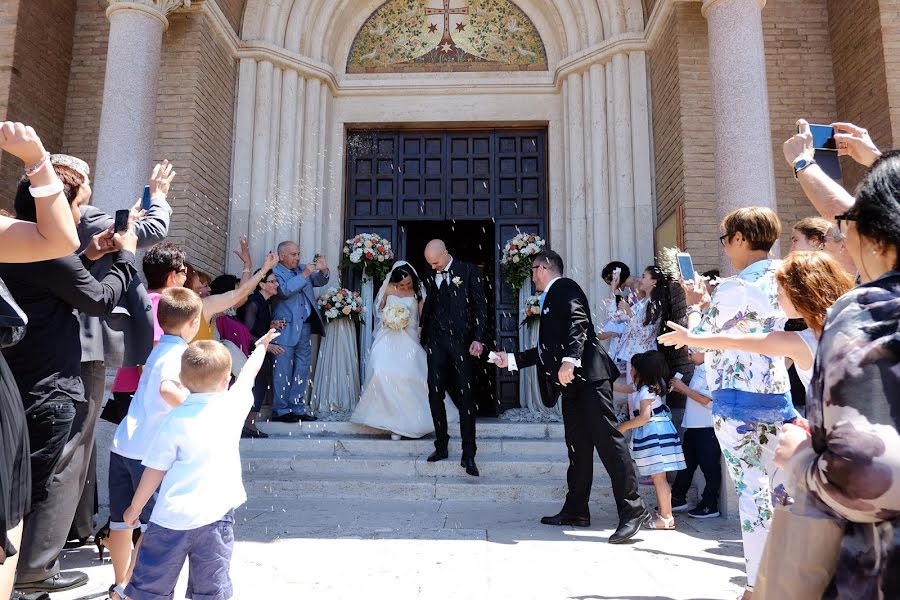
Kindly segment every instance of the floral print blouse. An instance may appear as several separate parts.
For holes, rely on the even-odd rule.
[[[852,598],[856,600],[900,598],[900,410],[900,270],[895,270],[870,283],[861,285],[840,298],[830,310],[820,342],[807,402],[807,414],[813,434],[811,447],[796,454],[788,464],[789,484],[792,495],[805,498],[827,515],[846,525],[835,577],[823,598]]]
[[[693,333],[766,333],[783,330],[787,319],[778,304],[775,274],[782,261],[767,259],[749,265],[734,277],[721,280],[711,299],[710,307]],[[782,394],[790,391],[790,381],[784,359],[738,350],[706,350],[707,380],[710,390],[728,389],[761,394]]]
[[[650,301],[649,296],[638,301],[633,307],[633,314],[621,339],[614,358],[619,364],[627,364],[635,354],[658,349],[656,340],[660,329],[660,320],[653,321],[648,325],[643,325]]]

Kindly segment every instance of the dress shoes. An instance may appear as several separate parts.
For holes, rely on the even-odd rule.
[[[301,416],[294,413],[289,412],[282,415],[272,416],[270,420],[282,423],[296,423],[301,420]]]
[[[609,543],[614,544],[620,544],[630,539],[636,535],[651,516],[648,510],[644,510],[639,515],[621,520],[618,528],[609,538]]]
[[[463,458],[460,463],[460,466],[463,467],[468,475],[477,477],[481,475],[480,474],[475,462],[474,458]]]
[[[11,596],[10,595],[10,600],[51,600],[50,595],[44,592],[36,592],[31,594],[27,594],[14,589]]]
[[[88,581],[88,575],[80,571],[63,571],[45,579],[37,581],[24,583],[17,583],[15,586],[16,591],[25,594],[25,597],[34,592],[60,592],[76,588],[85,585]]]
[[[310,415],[304,413],[304,414],[299,415],[299,420],[305,422],[310,422],[317,421],[317,417]]]
[[[565,512],[561,512],[556,515],[543,517],[540,522],[546,525],[563,526],[590,527],[590,517],[580,517],[567,514]]]
[[[427,462],[436,462],[448,458],[449,455],[447,450],[435,450],[432,454],[427,457]]]

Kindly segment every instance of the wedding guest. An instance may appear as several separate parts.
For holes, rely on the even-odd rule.
[[[188,262],[186,265],[188,269],[185,286],[195,292],[202,298],[208,297],[211,293],[209,285],[211,281],[210,276],[204,272],[197,269]]]
[[[831,226],[831,222],[819,217],[807,217],[795,223],[792,229],[791,242],[791,251],[823,250],[825,246],[826,236]]]
[[[131,226],[124,232],[105,231],[94,236],[83,254],[88,261],[94,261],[109,253],[116,253],[108,272],[99,281],[93,277],[77,254],[33,264],[0,264],[0,275],[14,298],[28,317],[26,332],[19,344],[2,352],[16,380],[26,412],[31,449],[31,510],[25,517],[25,526],[16,577],[16,589],[25,593],[68,589],[87,583],[87,574],[80,572],[60,572],[57,558],[64,545],[81,489],[82,465],[87,466],[86,460],[77,464],[77,472],[69,472],[69,463],[60,464],[61,459],[72,460],[64,451],[77,415],[79,403],[86,401],[81,375],[81,357],[80,324],[73,310],[97,316],[110,315],[136,274],[134,262],[137,238]],[[80,220],[79,204],[85,202],[85,194],[78,192],[83,180],[74,170],[57,165],[54,169],[70,205],[74,225]],[[29,181],[23,178],[15,197],[15,210],[19,219],[36,223],[37,204],[29,189]],[[65,511],[57,527],[48,526],[48,522],[59,517],[57,510]]]
[[[860,600],[900,597],[900,432],[900,385],[898,335],[900,328],[900,152],[889,152],[875,163],[861,184],[853,207],[835,218],[847,237],[847,246],[860,272],[862,283],[835,302],[825,320],[807,406],[811,438],[802,428],[785,425],[777,451],[777,461],[788,470],[787,488],[810,512],[837,521],[844,533],[833,579],[826,589],[811,591],[810,596],[821,594],[824,599],[849,598]]]
[[[234,540],[234,510],[247,499],[242,483],[238,432],[252,403],[251,389],[266,352],[266,345],[279,335],[274,329],[262,337],[231,388],[231,356],[220,343],[213,341],[194,342],[182,355],[180,377],[182,384],[191,392],[183,404],[173,410],[162,424],[143,461],[144,470],[131,504],[124,514],[126,523],[136,526],[155,490],[159,490],[132,579],[125,591],[129,598],[171,598],[186,559],[190,561],[190,593],[194,597],[226,600],[234,595],[229,573]]]
[[[617,350],[613,356],[621,372],[625,373],[630,384],[630,358],[636,354],[657,349],[656,338],[659,334],[661,325],[669,320],[671,305],[668,282],[664,273],[657,266],[649,266],[645,270],[638,284],[638,290],[644,295],[633,307],[624,299],[620,300],[619,307],[629,318],[628,323]]]
[[[712,350],[706,353],[708,385],[712,393],[715,430],[738,496],[748,583],[744,595],[745,600],[751,597],[772,514],[771,479],[776,470],[772,461],[780,426],[798,417],[792,405],[787,370],[783,358],[737,350]],[[725,233],[719,239],[738,275],[720,282],[711,298],[702,282],[682,282],[687,302],[689,328],[697,333],[730,334],[753,330],[765,333],[783,330],[786,317],[779,307],[776,275],[780,262],[767,256],[781,233],[781,222],[771,209],[763,207],[747,207],[730,212],[720,224]]]
[[[656,518],[648,521],[645,525],[651,529],[675,530],[675,521],[672,511],[672,494],[666,473],[670,471],[677,471],[687,468],[679,437],[671,418],[671,412],[664,399],[668,391],[669,369],[664,355],[656,350],[634,355],[631,360],[631,380],[635,383],[615,387],[620,391],[629,393],[630,419],[618,425],[618,429],[622,434],[634,430],[631,442],[633,454],[640,476],[650,477],[655,488],[658,505]]]
[[[0,126],[0,150],[23,161],[35,204],[35,222],[14,219],[6,215],[0,216],[0,263],[24,263],[59,259],[75,251],[78,246],[78,237],[64,185],[50,166],[49,159],[41,141],[33,129],[20,123],[2,122]],[[4,358],[0,352],[0,599],[11,596],[17,566],[23,519],[30,506],[31,498],[31,471],[28,429],[23,402],[14,378]],[[20,334],[11,328],[0,328],[0,346],[13,346]]]
[[[315,334],[324,335],[325,326],[317,304],[313,288],[326,285],[331,277],[324,257],[319,257],[317,263],[301,265],[299,247],[294,242],[284,241],[278,247],[279,262],[273,270],[279,285],[274,301],[273,318],[286,322],[279,343],[284,351],[274,357],[273,408],[273,420],[292,424],[301,421],[314,421],[315,417],[307,413],[304,401],[310,376],[311,356],[310,335]]]
[[[256,291],[249,297],[247,302],[238,313],[244,325],[251,333],[254,343],[267,333],[268,329],[273,328],[280,330],[283,326],[283,322],[273,320],[271,300],[277,295],[278,281],[273,272],[269,271],[264,273],[263,278],[258,285]],[[268,437],[266,433],[261,432],[255,424],[268,391],[272,389],[273,357],[281,354],[285,349],[273,342],[267,346],[267,353],[253,386],[254,403],[245,423],[242,433],[242,437],[249,438],[263,438]]]
[[[606,319],[597,336],[600,341],[609,340],[608,352],[613,357],[616,353],[620,340],[628,325],[629,315],[619,307],[623,299],[632,307],[637,301],[637,295],[634,289],[637,284],[631,276],[628,266],[618,261],[614,261],[607,264],[601,272],[601,277],[610,288],[608,297],[602,301],[601,315]]]

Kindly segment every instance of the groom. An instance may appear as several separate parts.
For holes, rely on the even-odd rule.
[[[487,309],[484,288],[477,267],[454,259],[449,253],[444,242],[436,239],[427,244],[424,256],[436,275],[425,280],[427,296],[423,308],[421,342],[427,353],[429,400],[436,433],[435,450],[426,460],[434,462],[447,458],[449,438],[444,400],[448,393],[459,411],[462,440],[462,459],[460,464],[470,476],[478,476],[479,472],[474,459],[476,451],[475,430],[475,403],[472,395],[473,375],[473,357],[480,357],[483,351],[482,341],[486,335]]]

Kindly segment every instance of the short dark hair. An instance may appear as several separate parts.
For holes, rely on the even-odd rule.
[[[560,274],[564,274],[564,262],[560,255],[554,251],[546,249],[535,255],[532,264],[537,264],[546,263],[549,268]]]
[[[601,278],[608,284],[612,277],[613,271],[618,267],[621,271],[619,279],[620,284],[626,281],[630,277],[631,273],[629,267],[621,261],[612,261],[603,268],[601,272]]]
[[[847,212],[856,218],[856,228],[860,235],[885,245],[892,246],[900,252],[900,150],[894,150],[886,153],[874,163],[858,189],[854,206]],[[898,263],[895,268],[900,267]]]
[[[631,363],[636,375],[634,383],[637,389],[646,385],[650,391],[660,396],[668,394],[668,382],[670,378],[670,370],[664,354],[656,349],[646,352],[632,355]]]
[[[169,273],[178,271],[186,266],[186,253],[182,248],[172,242],[160,242],[149,249],[143,259],[142,265],[144,274],[147,280],[148,289],[155,290],[164,288],[168,277]]]
[[[14,201],[14,209],[18,219],[31,222],[37,222],[35,200],[29,191],[30,181],[27,177],[23,177],[19,182]],[[60,165],[53,165],[54,171],[63,185],[63,192],[71,206],[77,196],[80,187],[84,182],[84,177],[73,169]]]
[[[751,206],[737,209],[728,214],[722,221],[721,227],[729,240],[739,233],[748,241],[751,250],[768,252],[776,242],[781,234],[781,223],[776,213],[768,207],[760,206]]]
[[[209,285],[211,294],[214,295],[218,295],[229,292],[234,291],[241,281],[236,276],[228,274],[223,274],[212,280]]]

